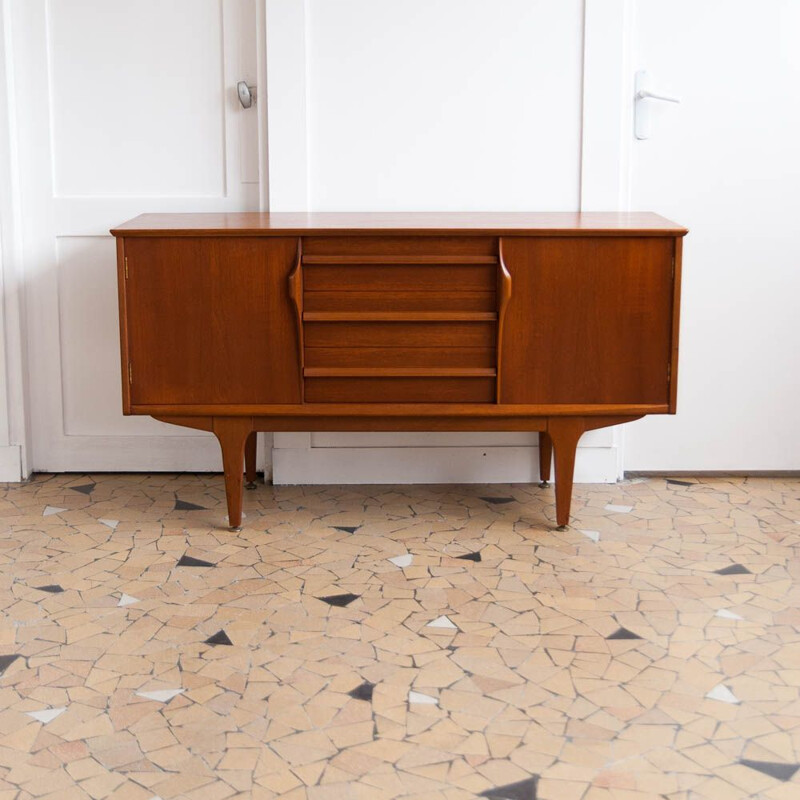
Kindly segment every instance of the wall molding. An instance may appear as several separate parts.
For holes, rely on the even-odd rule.
[[[22,258],[21,238],[20,179],[18,168],[16,125],[17,119],[14,89],[14,48],[11,35],[10,0],[0,0],[0,481],[17,482],[29,476],[30,437],[25,363],[26,359],[23,284],[21,272]]]

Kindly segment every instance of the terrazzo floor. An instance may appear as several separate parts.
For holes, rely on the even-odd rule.
[[[800,799],[800,479],[652,479],[575,487],[572,529],[555,531],[553,490],[529,485],[455,486],[259,487],[245,496],[245,528],[237,535],[224,530],[224,492],[220,476],[160,475],[40,475],[25,485],[0,485],[0,800],[290,798],[300,800],[481,797],[511,800],[634,800],[642,798]]]

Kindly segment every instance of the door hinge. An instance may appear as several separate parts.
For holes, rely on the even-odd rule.
[[[132,384],[133,380],[132,366],[132,364],[130,361],[128,364],[128,372],[129,384],[133,385]]]
[[[125,280],[128,280],[129,275],[128,266],[128,258],[126,255],[124,258],[124,274]],[[673,262],[673,268],[674,266],[674,260]]]

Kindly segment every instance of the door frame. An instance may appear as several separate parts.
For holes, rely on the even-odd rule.
[[[581,146],[580,207],[582,211],[629,210],[633,91],[632,56],[633,0],[584,0],[583,65]],[[538,477],[538,454],[534,438],[528,446],[387,446],[369,447],[347,446],[347,442],[324,446],[322,435],[307,433],[275,433],[273,448],[273,475],[275,483],[476,482],[528,482]],[[307,89],[307,16],[305,3],[292,0],[266,0],[267,67],[269,114],[269,207],[276,211],[305,211],[309,210],[308,94]],[[585,482],[613,482],[623,477],[624,428],[618,427],[592,433],[579,449],[576,479]]]

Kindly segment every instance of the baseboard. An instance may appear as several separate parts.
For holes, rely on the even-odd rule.
[[[274,447],[273,452],[273,483],[277,485],[322,484],[531,483],[539,480],[538,448],[520,446],[436,447]],[[603,447],[580,447],[576,458],[575,481],[581,483],[615,483],[619,477],[618,448],[614,445]]]
[[[710,478],[743,477],[759,477],[792,478],[800,477],[800,470],[688,470],[666,471],[661,470],[649,471],[637,471],[625,471],[625,478],[642,477],[687,477]]]
[[[0,482],[20,482],[23,478],[21,464],[21,449],[19,445],[8,445],[0,447]]]

